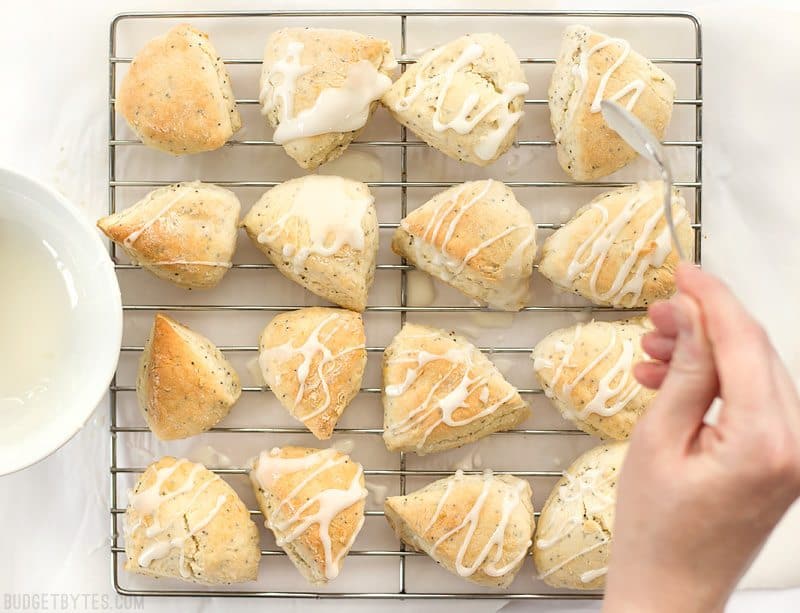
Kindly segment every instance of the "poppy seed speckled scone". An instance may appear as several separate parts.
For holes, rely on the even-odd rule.
[[[260,100],[263,112],[274,129],[274,139],[302,168],[311,170],[340,156],[361,131],[376,107],[381,96],[392,84],[391,75],[397,66],[389,42],[351,31],[320,28],[283,28],[270,35],[266,45],[260,83]]]
[[[533,557],[540,579],[552,587],[585,590],[604,588],[613,532],[618,477],[628,448],[627,442],[616,442],[602,445],[587,451],[573,462],[552,490],[541,511],[533,545]]]
[[[504,588],[510,585],[523,563],[532,541],[534,526],[534,513],[531,488],[528,482],[511,475],[494,475],[490,470],[481,475],[466,475],[458,471],[451,477],[436,481],[421,489],[403,496],[392,496],[385,500],[385,517],[400,539],[414,549],[425,553],[449,571],[479,585]]]
[[[123,248],[130,258],[158,277],[188,289],[210,288],[218,284],[231,266],[236,246],[240,209],[239,201],[233,192],[213,184],[196,181],[161,187],[151,192],[134,205],[99,220],[97,225],[105,235]]]
[[[128,497],[128,505],[123,521],[126,560],[124,568],[128,571],[157,578],[174,578],[205,584],[229,584],[256,580],[261,556],[257,526],[250,518],[248,509],[235,492],[224,480],[201,465],[182,459],[166,456],[150,465],[142,475]]]
[[[616,101],[628,109],[659,138],[663,137],[671,117],[676,85],[669,75],[632,49],[625,39],[611,37],[579,25],[568,27],[563,33],[561,47],[548,92],[551,124],[555,137],[558,160],[565,172],[575,179],[582,181],[590,181],[610,174],[626,165],[636,157],[636,153],[602,118],[600,102],[605,99]]]
[[[510,148],[516,135],[518,123],[523,114],[524,95],[529,89],[519,60],[509,45],[497,34],[482,33],[465,35],[425,53],[407,69],[382,98],[382,102],[398,122],[407,127],[428,144],[454,159],[480,166],[489,165]]]
[[[241,119],[237,109],[228,74],[223,62],[208,39],[208,35],[186,24],[180,24],[165,34],[149,41],[136,55],[122,81],[117,95],[116,108],[125,118],[130,126],[146,145],[172,154],[189,154],[219,149],[241,126]]]
[[[569,419],[586,432],[600,437],[621,440],[629,437],[636,423],[656,395],[656,391],[644,387],[637,382],[633,374],[635,364],[649,359],[641,346],[642,337],[654,328],[646,318],[641,317],[622,321],[594,321],[554,331],[538,343],[532,353],[534,371],[545,394],[558,409],[564,418]]]

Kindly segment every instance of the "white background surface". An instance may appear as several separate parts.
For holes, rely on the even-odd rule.
[[[798,136],[796,66],[800,45],[794,38],[800,24],[800,12],[788,2],[747,3],[699,2],[609,2],[602,8],[662,8],[694,10],[702,20],[705,40],[705,136],[704,265],[729,281],[767,327],[794,375],[800,377],[800,334],[796,325],[796,262],[800,262],[800,209],[791,188],[800,160],[792,139]],[[29,173],[55,185],[94,218],[105,210],[107,33],[110,16],[122,10],[230,8],[268,8],[263,2],[114,2],[58,3],[54,1],[16,4],[0,22],[0,70],[4,95],[0,97],[0,165]],[[110,588],[107,541],[107,409],[104,403],[88,426],[64,448],[34,468],[0,480],[0,593],[32,592],[108,593]],[[800,570],[792,559],[800,540],[800,517],[793,517],[779,530],[747,580],[753,585],[800,585]],[[349,610],[373,610],[375,602],[285,602],[181,600],[181,610],[228,610],[247,607],[269,607],[275,610],[327,610],[347,606]],[[734,597],[730,611],[788,611],[800,608],[800,590],[743,592]],[[491,7],[564,8],[600,8],[598,2],[505,2]],[[497,610],[503,602],[458,603],[463,611]],[[514,610],[555,611],[555,603],[515,603]],[[177,601],[147,599],[146,611],[166,610]],[[446,610],[453,603],[408,604],[424,610]],[[269,8],[315,8],[309,3],[269,3]],[[594,610],[599,604],[567,605],[557,610]],[[390,3],[372,1],[370,7],[393,8]],[[402,603],[377,603],[382,608],[402,607]],[[459,6],[482,6],[463,2]]]

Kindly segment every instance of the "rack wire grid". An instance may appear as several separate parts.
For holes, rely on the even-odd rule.
[[[121,27],[128,26],[140,43],[185,20],[205,30],[217,41],[217,32],[250,31],[262,45],[271,31],[285,25],[324,25],[381,34],[391,33],[403,71],[423,49],[469,31],[495,31],[506,37],[511,27],[524,30],[514,40],[530,40],[530,32],[554,30],[548,54],[520,54],[525,71],[538,69],[546,85],[558,46],[557,33],[569,23],[588,23],[606,31],[622,27],[664,36],[663,22],[681,29],[687,51],[650,59],[672,71],[688,71],[679,83],[676,111],[683,109],[686,129],[678,138],[664,141],[673,153],[681,151],[688,171],[676,183],[694,204],[695,262],[700,263],[702,172],[702,70],[701,25],[692,14],[681,12],[553,11],[508,10],[400,11],[288,11],[128,13],[118,15],[110,24],[108,179],[109,213],[122,207],[122,201],[135,202],[137,192],[195,177],[249,193],[245,206],[267,188],[290,176],[267,180],[244,179],[241,151],[253,158],[256,150],[283,156],[279,146],[267,138],[241,138],[256,124],[266,131],[256,97],[236,99],[247,127],[218,152],[164,163],[169,156],[156,152],[150,161],[141,162],[136,156],[152,155],[130,132],[130,139],[115,112],[116,87],[136,48],[119,56]],[[209,588],[165,580],[156,581],[120,571],[125,558],[120,526],[125,509],[124,494],[145,467],[159,455],[146,447],[160,444],[137,417],[133,374],[152,315],[157,311],[176,312],[206,334],[210,317],[227,330],[235,321],[255,314],[261,329],[271,314],[300,308],[314,299],[286,282],[251,248],[226,276],[251,274],[235,292],[228,286],[202,304],[197,292],[187,293],[150,278],[109,243],[123,292],[125,332],[118,370],[110,386],[111,557],[113,584],[119,594],[142,596],[242,596],[276,598],[475,599],[598,599],[601,594],[558,591],[532,580],[529,561],[509,591],[480,589],[437,569],[432,561],[390,539],[383,546],[363,548],[360,535],[339,579],[330,586],[312,592],[277,546],[262,550],[262,576],[279,577],[282,585],[267,588],[239,586]],[[386,122],[392,132],[375,134],[368,128],[349,151],[364,151],[396,170],[396,179],[384,180],[381,173],[366,180],[376,194],[382,238],[381,253],[388,252],[386,239],[415,200],[423,203],[433,192],[464,180],[457,165],[416,139],[401,126]],[[521,134],[508,156],[522,156],[515,169],[504,167],[503,181],[527,194],[524,203],[543,193],[552,201],[568,194],[575,209],[574,188],[594,188],[595,192],[631,183],[634,179],[578,183],[557,178],[544,180],[525,175],[555,160],[554,143],[548,136],[546,96],[525,100],[527,115],[534,114],[546,133],[531,137]],[[487,311],[473,304],[421,304],[409,299],[413,267],[403,260],[379,261],[376,279],[390,275],[397,294],[372,296],[364,318],[367,325],[375,317],[392,336],[409,317],[439,317],[439,327],[447,327],[453,318]],[[481,442],[496,439],[501,447],[517,446],[514,456],[541,448],[542,455],[572,453],[592,446],[591,438],[542,409],[552,422],[495,434]],[[227,453],[307,440],[307,431],[290,421],[284,427],[273,424],[279,413],[272,412],[269,425],[223,425],[201,436],[207,441],[228,440]],[[383,482],[385,490],[397,493],[453,473],[453,466],[430,455],[422,459],[401,452],[394,468],[381,468],[364,461],[366,480]],[[549,300],[538,297],[521,312],[552,329],[548,316],[620,317],[620,309],[594,307],[570,294],[556,294]],[[537,509],[562,471],[572,457],[565,457],[535,471],[515,460],[501,460],[499,469],[536,482]],[[382,447],[380,424],[350,406],[334,435],[357,438],[360,445]],[[218,459],[226,456],[217,452],[210,466],[248,499],[244,459],[233,466]],[[496,360],[528,356],[535,341],[520,343],[525,334],[514,335],[515,346],[505,346],[492,337],[480,349],[491,352]],[[221,54],[228,69],[249,71],[234,76],[257,84],[261,58]],[[259,348],[244,341],[218,345],[229,357],[252,361]],[[364,532],[387,530],[380,504],[368,509]],[[379,384],[362,387],[359,397],[380,418]],[[244,385],[242,401],[266,403],[263,384]],[[247,291],[271,270],[274,291],[267,297]],[[389,563],[391,588],[375,590],[380,581],[364,578]],[[368,371],[376,375],[385,342],[368,347]],[[561,214],[562,219],[537,223],[538,233],[556,230],[569,215]],[[448,177],[418,180],[415,163]],[[387,222],[382,213],[388,200],[399,205],[397,218]],[[411,45],[415,28],[427,30],[426,44]],[[277,173],[299,175],[300,170],[276,160]],[[226,161],[235,167],[232,175],[218,180],[216,173]],[[155,176],[163,166],[177,165],[180,176]],[[523,386],[519,391],[531,400],[542,397],[540,389]],[[417,584],[432,572],[435,588],[420,589]],[[147,178],[126,179],[126,171],[140,172],[148,167]],[[355,577],[345,590],[336,587],[348,573]],[[455,26],[454,35],[446,38],[441,30],[448,25]],[[477,178],[493,174],[492,168],[475,170]],[[457,302],[456,294],[445,291],[445,301]],[[131,275],[146,286],[135,291]],[[251,509],[250,513],[260,525],[260,511]],[[502,332],[492,328],[487,333],[501,338]],[[262,540],[274,543],[262,528]],[[639,176],[647,167],[633,165]],[[241,239],[237,258],[246,250]],[[165,446],[165,451],[174,455],[176,447]],[[209,336],[218,342],[224,333]]]

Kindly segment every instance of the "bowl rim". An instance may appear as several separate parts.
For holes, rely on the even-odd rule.
[[[109,266],[102,266],[102,287],[106,288],[106,298],[111,304],[108,315],[109,319],[107,324],[111,332],[105,336],[110,346],[113,342],[115,359],[108,360],[106,365],[99,365],[91,383],[87,383],[89,389],[86,393],[88,400],[85,407],[79,406],[73,407],[74,425],[64,429],[64,433],[52,436],[49,445],[42,445],[42,449],[35,449],[31,455],[25,455],[21,460],[0,466],[0,477],[23,470],[39,462],[53,454],[73,438],[86,424],[99,405],[109,388],[110,383],[115,374],[119,358],[123,329],[123,317],[121,295],[118,279],[107,246],[85,213],[66,197],[51,186],[25,173],[5,167],[0,167],[0,186],[16,191],[38,202],[47,199],[64,210],[72,220],[83,238],[97,254],[99,258],[108,262]]]

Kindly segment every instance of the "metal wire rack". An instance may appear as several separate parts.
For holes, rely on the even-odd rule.
[[[701,262],[702,131],[702,52],[700,23],[692,14],[681,12],[483,10],[431,11],[390,11],[240,11],[165,13],[121,13],[110,24],[109,71],[108,199],[110,214],[117,209],[117,191],[121,188],[152,188],[182,180],[120,179],[119,148],[142,146],[138,140],[118,137],[115,103],[119,66],[130,63],[131,58],[118,55],[119,25],[125,21],[164,20],[244,20],[252,18],[324,18],[346,29],[350,18],[380,18],[394,20],[399,31],[399,62],[402,71],[416,60],[408,55],[409,30],[418,18],[470,19],[464,30],[486,29],[482,21],[487,18],[529,19],[531,26],[552,19],[635,19],[647,24],[666,19],[678,20],[690,29],[694,48],[684,56],[651,58],[655,64],[689,65],[693,71],[694,91],[690,97],[676,98],[675,105],[692,109],[693,138],[663,141],[668,146],[693,150],[693,176],[675,184],[694,193],[695,263]],[[111,568],[114,587],[119,594],[142,596],[242,596],[276,598],[469,599],[576,599],[599,598],[599,594],[568,592],[420,592],[408,588],[407,565],[410,558],[423,555],[400,546],[395,549],[370,549],[351,551],[349,555],[357,557],[394,558],[397,562],[397,586],[395,591],[367,592],[317,592],[306,590],[207,590],[188,585],[180,589],[137,589],[124,586],[120,570],[125,551],[119,530],[125,509],[120,500],[120,477],[143,472],[144,466],[125,466],[120,455],[119,435],[150,432],[145,426],[122,425],[118,408],[119,395],[136,391],[134,385],[118,381],[119,371],[110,385],[110,492]],[[410,150],[427,145],[409,138],[405,128],[399,128],[400,139],[368,139],[356,141],[359,147],[399,150],[399,180],[367,182],[373,188],[398,188],[401,217],[408,212],[409,190],[416,188],[447,188],[457,181],[421,181],[409,179]],[[123,308],[126,320],[138,312],[199,312],[232,316],[246,312],[280,312],[297,309],[304,305],[251,304],[228,302],[221,304],[133,304],[123,290]],[[408,272],[414,268],[403,260],[399,263],[378,263],[377,270],[399,272],[399,300],[391,304],[368,305],[366,319],[373,313],[396,313],[398,325],[404,324],[409,313],[460,313],[486,310],[473,305],[431,306],[409,305],[408,294]],[[452,470],[408,468],[405,454],[400,454],[398,469],[364,468],[366,477],[392,477],[399,481],[399,491],[405,493],[408,478],[449,476]],[[582,183],[564,180],[508,180],[507,186],[529,188],[618,187],[629,183],[605,181]],[[219,427],[213,428],[210,433],[296,435],[307,432],[303,427]],[[583,432],[565,427],[548,428],[521,428],[491,436],[584,436]],[[231,188],[271,187],[279,181],[237,180],[203,179]],[[526,306],[523,311],[571,312],[588,310],[584,305],[535,304]],[[227,147],[278,147],[271,139],[232,139]],[[372,427],[336,427],[336,434],[380,436],[383,429]],[[562,474],[557,470],[510,470],[516,476],[555,479]],[[529,354],[531,346],[480,347],[495,354]],[[121,260],[113,244],[108,245],[118,273],[138,269],[139,265]],[[554,142],[548,139],[521,139],[514,145],[525,148],[553,148]],[[230,344],[219,346],[225,353],[257,353],[256,345]],[[261,65],[261,58],[222,57],[226,65]],[[224,476],[246,475],[246,468],[210,467],[214,472]],[[272,263],[234,263],[234,269],[271,269]],[[554,58],[521,57],[524,65],[555,64]],[[142,345],[125,344],[121,349],[123,357],[141,353]],[[548,104],[546,98],[525,99],[526,109]],[[563,225],[558,222],[536,223],[539,230],[553,230]],[[262,550],[263,557],[285,556],[278,548]],[[362,387],[361,393],[374,397],[382,391],[377,387]],[[244,393],[264,392],[265,386],[243,386]],[[258,105],[258,99],[239,98],[237,105]],[[384,346],[367,346],[370,356],[380,355]],[[380,229],[395,229],[399,223],[380,221]],[[541,394],[540,389],[526,388],[518,390],[525,395]],[[367,510],[367,518],[383,516],[383,510]],[[623,310],[590,306],[592,312]],[[259,510],[250,510],[251,515],[260,516]]]

